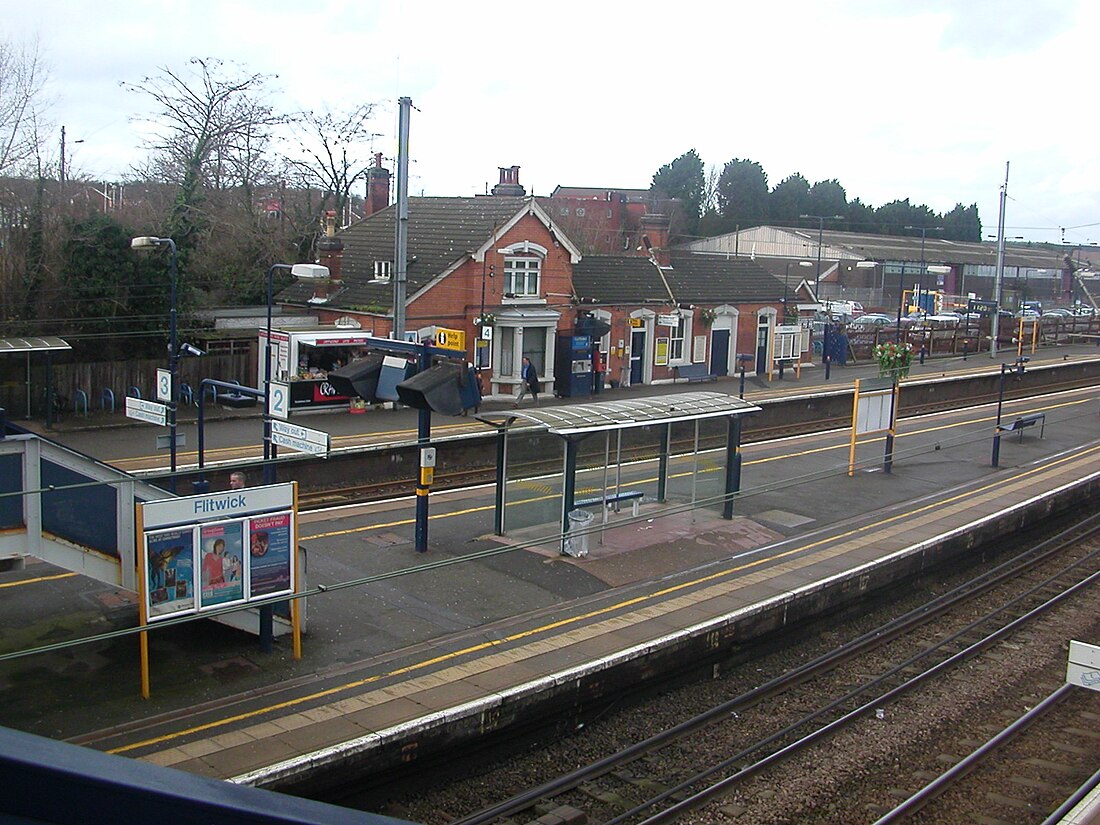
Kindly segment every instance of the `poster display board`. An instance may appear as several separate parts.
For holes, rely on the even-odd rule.
[[[145,613],[149,622],[180,615],[293,593],[297,585],[292,550],[295,545],[294,483],[202,495],[142,504],[142,569]]]
[[[257,601],[295,594],[299,581],[297,545],[297,484],[289,483],[137,503],[136,511],[140,625],[144,626],[164,620],[240,606],[244,608]],[[301,604],[296,599],[289,602],[295,659],[301,657]],[[147,632],[141,632],[140,637],[142,696],[149,698],[149,658]]]

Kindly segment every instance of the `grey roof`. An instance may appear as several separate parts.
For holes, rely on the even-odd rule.
[[[639,427],[660,423],[749,414],[759,412],[761,408],[732,395],[716,392],[688,392],[667,396],[521,410],[481,414],[478,419],[492,426],[508,428],[519,421],[541,425],[551,434],[565,436],[611,430]]]
[[[688,252],[674,249],[670,255],[671,266],[660,270],[649,258],[637,256],[586,256],[574,266],[573,281],[575,294],[581,299],[591,299],[597,303],[622,304],[651,302],[709,304],[770,302],[780,300],[783,294],[783,282],[757,262],[746,258],[727,257]]]
[[[866,234],[825,229],[821,234],[823,246],[844,248],[863,258],[881,261],[920,261],[922,256],[922,239],[919,234],[901,236]],[[997,243],[968,242],[944,240],[930,230],[925,238],[923,256],[926,263],[996,265]],[[1005,265],[1043,269],[1059,269],[1068,250],[1054,245],[1005,243]],[[818,237],[817,229],[782,228],[806,238],[816,245]]]
[[[411,297],[430,282],[490,239],[494,230],[516,215],[531,199],[519,197],[480,196],[476,197],[429,197],[409,199],[407,261],[407,295]],[[338,234],[344,245],[342,264],[343,291],[331,298],[325,306],[342,307],[377,305],[389,309],[393,300],[393,285],[368,283],[374,276],[374,261],[395,261],[396,206],[391,206],[353,224]],[[291,303],[307,303],[312,294],[312,287],[297,282],[279,294],[279,300]]]

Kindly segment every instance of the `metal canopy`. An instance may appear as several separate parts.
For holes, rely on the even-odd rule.
[[[567,436],[708,418],[736,416],[760,411],[760,408],[735,396],[717,392],[686,392],[664,396],[653,396],[637,399],[508,411],[478,415],[478,420],[501,429],[508,429],[520,420],[543,426],[553,435]]]
[[[0,339],[0,354],[7,353],[36,352],[45,351],[71,350],[71,346],[65,341],[58,337],[50,336],[46,337],[26,338],[6,338]]]

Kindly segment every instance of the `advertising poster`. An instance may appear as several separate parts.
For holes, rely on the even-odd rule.
[[[281,513],[269,516],[255,517],[250,520],[250,548],[249,553],[250,575],[250,597],[255,598],[292,592],[292,522],[290,513]]]
[[[152,620],[191,611],[196,608],[195,588],[194,533],[191,527],[187,528],[149,532],[145,534],[145,556],[147,577],[148,619]]]
[[[203,608],[240,601],[244,598],[244,582],[245,568],[243,538],[244,523],[240,521],[201,525],[200,530],[200,603]]]

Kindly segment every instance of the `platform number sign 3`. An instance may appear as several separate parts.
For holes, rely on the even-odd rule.
[[[156,400],[163,402],[171,402],[172,398],[172,381],[171,372],[166,369],[157,369],[156,374]]]

